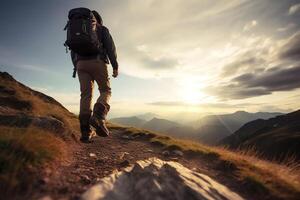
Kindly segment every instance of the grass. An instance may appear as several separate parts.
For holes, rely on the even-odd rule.
[[[15,81],[0,78],[0,86],[4,92],[0,95],[2,99],[8,98],[12,101],[4,101],[4,105],[8,110],[7,114],[16,115],[25,115],[33,117],[52,117],[64,123],[64,133],[57,134],[37,127],[31,126],[25,128],[4,126],[0,126],[0,194],[5,195],[18,194],[22,191],[30,191],[30,190],[43,172],[42,168],[46,166],[52,167],[57,161],[67,160],[71,148],[74,134],[79,134],[79,123],[77,117],[52,99],[36,92]]]
[[[15,98],[30,103],[32,107],[32,109],[28,111],[26,111],[26,114],[31,115],[40,116],[44,116],[53,117],[61,121],[65,124],[67,130],[79,130],[79,126],[78,119],[75,115],[67,110],[61,106],[53,103],[50,103],[44,100],[40,97],[34,94],[30,89],[25,86],[13,81],[8,81],[4,79],[0,79],[0,86],[2,86],[10,90],[12,90],[16,92],[14,95]],[[72,133],[79,134],[78,132],[74,131],[70,131],[69,134],[70,138]]]
[[[127,127],[114,124],[110,124],[108,125],[111,129],[120,130],[125,134],[129,134],[133,136],[141,136],[149,142],[160,145],[163,148],[175,148],[194,155],[198,155],[212,163],[218,163],[219,168],[217,169],[227,173],[231,173],[236,180],[256,193],[261,195],[266,194],[277,198],[288,199],[297,199],[300,194],[300,167],[299,163],[292,159],[288,159],[284,162],[279,163],[265,160],[260,158],[260,154],[255,149],[232,151],[222,147],[213,147],[189,140],[177,139],[171,137],[165,136],[146,130],[131,127]]]
[[[42,166],[46,163],[51,161],[65,158],[66,152],[63,147],[65,143],[50,133],[40,129],[32,127],[24,129],[25,128],[13,128],[5,127],[1,126],[0,149],[0,190],[8,192],[12,190],[16,190],[26,186],[31,182],[31,176],[34,172],[33,170],[37,169]]]

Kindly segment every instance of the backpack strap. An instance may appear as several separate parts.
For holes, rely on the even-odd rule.
[[[73,70],[73,73],[72,77],[75,78],[76,78],[77,66],[77,61],[78,57],[76,53],[75,53],[74,57],[75,63]]]

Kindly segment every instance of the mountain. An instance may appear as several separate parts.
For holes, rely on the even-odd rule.
[[[160,118],[160,116],[154,113],[149,112],[147,113],[138,115],[135,117],[139,117],[138,118],[143,120],[148,121],[156,117],[156,118]]]
[[[143,128],[146,129],[159,132],[166,132],[171,128],[180,126],[181,125],[177,123],[169,120],[157,118],[155,116],[154,118],[147,122],[143,125]]]
[[[148,121],[138,118],[140,117],[133,116],[131,117],[125,117],[113,118],[109,120],[110,122],[115,123],[122,125],[129,126],[139,127],[139,128],[143,127],[143,125]]]
[[[183,126],[183,125],[181,126],[175,126],[170,128],[166,131],[167,135],[178,138],[189,139],[197,139],[198,136],[196,131],[193,127],[187,126]]]
[[[195,129],[189,126],[185,126],[169,120],[158,118],[155,117],[148,121],[144,120],[145,119],[140,119],[140,116],[141,116],[145,118],[156,114],[149,113],[144,114],[146,115],[141,115],[129,117],[127,117],[113,118],[109,120],[112,123],[114,123],[126,126],[136,127],[146,129],[153,131],[157,131],[173,137],[189,139],[196,138]]]
[[[238,148],[245,149],[253,147],[264,156],[268,158],[275,158],[280,160],[284,158],[289,155],[294,155],[298,159],[300,159],[300,110],[294,112],[283,115],[278,116],[267,120],[260,119],[252,121],[247,123],[238,130],[233,134],[231,136],[227,137],[220,142],[220,144],[229,146],[229,147],[234,149]]]
[[[77,144],[76,139],[79,135],[79,127],[78,118],[61,105],[61,104],[51,97],[30,88],[15,80],[12,76],[5,72],[0,72],[0,180],[1,184],[0,189],[1,196],[0,199],[16,199],[5,196],[11,192],[16,193],[21,189],[26,190],[40,184],[38,176],[40,176],[46,164],[49,168],[51,163],[53,163],[68,159],[69,153],[73,151],[73,146]],[[18,199],[27,199],[22,197]]]
[[[243,111],[238,111],[236,112],[231,114],[217,115],[211,115],[204,117],[199,121],[198,120],[197,128],[199,135],[199,140],[203,143],[207,144],[211,144],[213,145],[218,143],[219,141],[233,133],[244,124],[250,121],[252,121],[258,119],[266,119],[283,114],[281,113],[270,113],[264,112],[250,113]]]

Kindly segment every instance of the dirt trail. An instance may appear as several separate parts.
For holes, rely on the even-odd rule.
[[[137,161],[147,159],[151,157],[156,157],[165,160],[175,160],[187,167],[194,170],[214,177],[218,175],[213,172],[206,163],[198,159],[197,160],[188,158],[184,156],[171,157],[163,155],[163,149],[141,140],[127,139],[118,130],[112,130],[110,137],[105,138],[95,137],[92,144],[80,144],[77,149],[74,149],[74,159],[68,165],[52,170],[40,180],[40,183],[34,191],[39,191],[29,198],[32,199],[38,199],[49,200],[56,199],[67,200],[65,199],[75,200],[80,199],[80,196],[88,189],[97,183],[100,179],[109,175],[115,170],[120,170]]]
[[[40,182],[38,194],[34,194],[34,198],[39,199],[40,197],[56,199],[78,199],[82,193],[102,178],[110,174],[115,170],[119,170],[138,160],[140,160],[160,155],[160,150],[155,148],[151,145],[144,142],[132,140],[124,139],[118,131],[112,131],[110,137],[104,138],[97,137],[93,138],[93,142],[90,144],[82,144],[78,146],[78,149],[74,149],[74,160],[70,162],[70,164],[66,166],[62,166],[55,171],[51,170]]]

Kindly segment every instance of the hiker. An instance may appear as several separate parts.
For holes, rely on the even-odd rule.
[[[77,26],[74,21],[79,20],[79,24],[80,29],[73,38],[73,43],[67,40],[73,36],[67,36],[66,44],[71,50],[71,56],[75,71],[75,74],[77,71],[80,84],[81,97],[80,102],[80,111],[79,116],[81,135],[80,140],[85,143],[89,143],[95,134],[91,127],[96,130],[97,135],[104,137],[109,136],[109,131],[105,125],[105,121],[107,114],[110,109],[109,100],[111,96],[111,90],[107,66],[110,62],[113,68],[113,76],[115,79],[118,75],[118,66],[116,48],[108,29],[103,24],[102,18],[96,10],[91,11],[85,8],[78,8],[70,10],[69,14],[69,22],[74,24],[66,26],[75,27],[73,30],[75,30]],[[75,37],[79,35],[82,30],[86,33],[92,34],[90,38],[97,37],[98,40],[93,42],[99,43],[95,52],[92,49],[89,45],[85,46],[85,44],[76,45],[78,42]],[[92,101],[94,81],[97,83],[100,94],[92,110]],[[89,25],[85,20],[82,25],[81,19],[87,16],[91,20]],[[75,16],[73,23],[70,19]],[[74,73],[72,77],[76,77]],[[79,16],[83,13],[84,16]],[[84,37],[83,33],[81,37]]]

